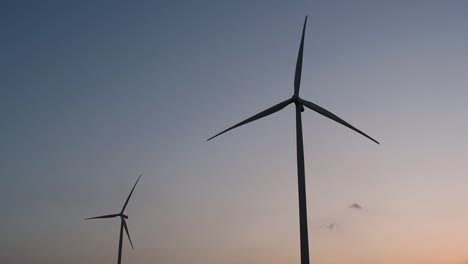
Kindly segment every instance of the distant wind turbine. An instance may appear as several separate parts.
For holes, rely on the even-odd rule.
[[[142,175],[140,175],[137,180],[132,189],[121,211],[117,214],[113,214],[87,218],[84,220],[94,219],[111,218],[120,217],[121,221],[120,230],[119,244],[118,257],[118,264],[121,264],[122,247],[123,239],[123,229],[125,229],[127,236],[132,247],[133,250],[134,248],[129,233],[128,228],[126,223],[126,219],[128,219],[128,216],[124,214],[124,212],[132,194],[141,176]]]
[[[226,132],[243,125],[262,118],[277,112],[293,102],[296,108],[296,129],[297,151],[298,190],[299,204],[300,232],[301,258],[301,264],[309,264],[309,251],[308,238],[307,217],[305,173],[302,128],[301,114],[304,110],[304,106],[347,127],[364,136],[378,144],[380,143],[329,111],[311,102],[305,100],[299,97],[299,93],[301,78],[303,56],[304,38],[307,20],[307,16],[306,15],[304,23],[298,56],[296,66],[294,84],[294,93],[292,97],[261,112],[225,130],[208,139],[208,141]]]

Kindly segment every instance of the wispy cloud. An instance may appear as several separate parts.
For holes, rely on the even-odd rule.
[[[335,229],[336,225],[336,223],[332,223],[328,224],[325,224],[321,226],[321,228],[331,230]]]
[[[350,205],[349,208],[352,209],[359,210],[363,210],[363,208],[360,204],[354,203]]]

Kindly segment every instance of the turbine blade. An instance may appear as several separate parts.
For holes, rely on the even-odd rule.
[[[96,216],[98,217],[85,218],[84,220],[94,219],[109,218],[113,218],[119,216],[119,214],[109,214],[111,215]]]
[[[241,122],[219,133],[212,137],[207,140],[208,141],[228,131],[248,123],[254,121],[272,114],[282,109],[292,102],[292,99],[288,99],[265,110]]]
[[[142,175],[139,175],[139,176],[132,189],[121,211],[122,214],[126,208],[127,205],[134,190],[139,180]]]
[[[305,18],[302,34],[297,60],[295,72],[294,87],[294,95],[298,96],[300,87],[301,79],[302,65],[303,57],[304,39],[306,27],[307,19],[307,15]]]
[[[130,236],[129,233],[127,225],[125,219],[123,219],[122,223],[125,229],[126,233],[131,245],[131,246],[134,251],[134,247]]]
[[[347,127],[364,136],[378,144],[380,144],[379,142],[374,139],[358,129],[348,123],[339,117],[325,109],[311,102],[307,101],[303,99],[299,99],[301,103],[302,104],[314,111],[337,122]]]

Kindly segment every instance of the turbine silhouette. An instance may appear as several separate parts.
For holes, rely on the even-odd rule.
[[[303,148],[303,140],[301,114],[304,110],[304,106],[347,127],[362,135],[376,143],[379,144],[377,141],[329,111],[311,102],[305,100],[299,97],[303,56],[304,38],[307,20],[307,16],[306,15],[304,23],[298,56],[296,66],[294,84],[294,93],[292,97],[269,108],[233,126],[223,131],[208,139],[208,141],[226,132],[243,125],[267,116],[279,111],[290,104],[294,102],[296,110],[296,126],[297,160],[298,182],[299,213],[300,225],[301,264],[309,264],[309,251],[308,238],[307,215],[305,179],[304,153]]]
[[[95,219],[111,218],[120,217],[121,221],[120,230],[119,242],[118,257],[118,264],[121,264],[122,249],[123,239],[123,230],[124,228],[132,248],[134,251],[134,248],[128,229],[126,222],[126,219],[128,219],[128,215],[125,215],[124,212],[126,208],[132,194],[141,176],[142,175],[140,175],[134,185],[129,195],[126,200],[124,205],[121,211],[117,214],[113,214],[94,217],[84,219],[84,220]]]

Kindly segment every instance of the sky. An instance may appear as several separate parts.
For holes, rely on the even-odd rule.
[[[123,263],[207,264],[268,263],[300,263],[294,107],[290,106],[278,113],[232,131],[206,143],[207,138],[244,119],[292,96],[294,71],[304,16],[308,15],[300,96],[328,109],[381,142],[379,146],[348,129],[306,109],[303,122],[311,264],[468,264],[468,199],[467,194],[468,114],[468,37],[466,33],[468,2],[460,0],[355,1],[243,1],[206,0],[196,1],[0,1],[0,202],[1,214],[0,263],[32,263],[116,263],[119,226],[118,219],[83,221],[86,217],[119,212],[139,173],[143,175],[127,208],[128,224],[136,251],[124,240]]]

